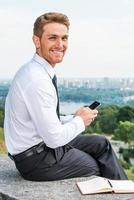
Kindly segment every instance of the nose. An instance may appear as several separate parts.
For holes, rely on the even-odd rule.
[[[63,43],[62,39],[59,38],[58,40],[57,38],[56,45],[58,48],[62,48],[63,47]]]

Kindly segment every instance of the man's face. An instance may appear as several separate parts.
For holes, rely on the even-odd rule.
[[[35,42],[34,42],[36,46],[38,54],[45,59],[54,67],[56,63],[60,63],[62,61],[63,57],[65,54],[68,44],[68,30],[66,26],[62,24],[58,23],[48,23],[50,24],[46,24],[43,29],[44,29],[44,31],[41,37],[42,38],[37,38],[39,37],[35,36],[38,41],[37,46]]]

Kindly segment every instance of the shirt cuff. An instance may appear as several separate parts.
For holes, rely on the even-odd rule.
[[[64,116],[60,116],[60,120],[62,124],[64,124],[71,121],[73,119],[74,115],[68,115]]]
[[[77,131],[80,133],[84,131],[85,129],[85,125],[82,118],[79,116],[75,116],[74,118],[73,116],[72,123],[73,121],[76,125],[77,123]]]

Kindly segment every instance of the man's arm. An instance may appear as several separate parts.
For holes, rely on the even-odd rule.
[[[76,116],[72,118],[72,120],[64,124],[61,123],[57,116],[56,110],[57,98],[54,87],[53,86],[51,82],[51,79],[50,81],[46,80],[41,80],[34,83],[30,84],[29,85],[25,91],[25,102],[27,106],[29,114],[30,114],[33,124],[38,135],[43,139],[47,146],[54,148],[65,145],[75,138],[76,136],[85,130],[85,126],[83,120],[80,116]]]

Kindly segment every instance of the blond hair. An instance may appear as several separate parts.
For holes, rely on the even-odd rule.
[[[55,12],[48,12],[50,13],[46,13],[42,15],[37,18],[34,24],[33,33],[35,35],[39,37],[41,37],[43,33],[44,29],[43,31],[44,24],[45,25],[49,23],[53,23],[53,22],[62,24],[64,25],[69,29],[70,22],[69,21],[68,17],[65,15],[61,13]]]

